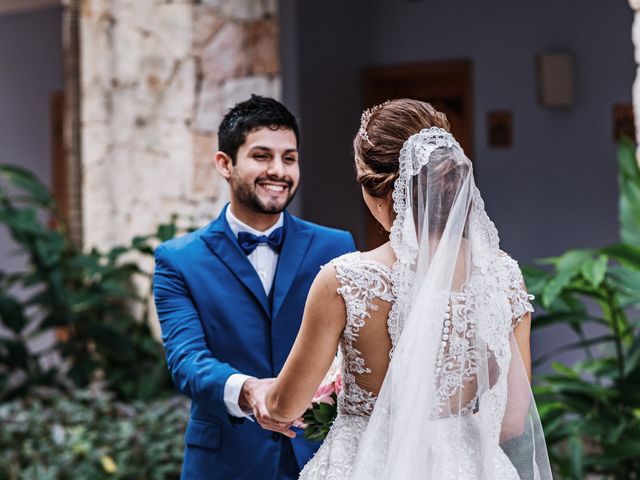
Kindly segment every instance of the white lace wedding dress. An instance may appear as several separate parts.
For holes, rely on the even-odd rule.
[[[347,480],[351,477],[360,442],[368,423],[377,398],[374,393],[361,387],[367,375],[378,373],[378,379],[384,377],[384,372],[373,372],[364,360],[375,356],[390,357],[403,328],[393,308],[394,299],[391,269],[380,263],[363,259],[359,252],[347,254],[332,261],[340,286],[338,292],[344,299],[347,314],[346,325],[339,342],[342,364],[343,391],[338,398],[338,415],[323,445],[303,469],[299,478],[309,480]],[[432,424],[435,431],[425,432],[425,435],[440,437],[436,449],[431,451],[430,474],[424,478],[443,480],[474,480],[484,478],[480,472],[482,461],[478,438],[481,433],[477,416],[477,403],[470,403],[471,407],[457,427],[452,429],[449,418],[436,418]],[[473,369],[472,361],[462,366],[455,356],[464,351],[475,328],[465,300],[465,289],[451,293],[442,324],[442,347],[437,368],[444,364],[457,364],[463,369]],[[508,296],[513,314],[512,328],[527,311],[533,311],[526,292],[522,287],[522,276],[516,262],[506,255],[499,260],[498,272],[510,287]],[[390,348],[384,351],[366,351],[368,343],[360,346],[359,341],[366,332],[367,324],[386,320],[377,314],[385,304],[390,309],[386,321],[386,329],[376,331],[388,335],[387,342]],[[493,461],[495,480],[517,480],[521,478],[516,469],[502,450],[498,447]],[[444,374],[441,385],[446,388],[447,378]],[[459,371],[453,376],[460,377]]]

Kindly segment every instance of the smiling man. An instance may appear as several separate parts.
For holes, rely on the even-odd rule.
[[[217,219],[202,229],[157,247],[154,292],[168,363],[176,388],[192,400],[191,416],[185,435],[185,452],[182,479],[294,479],[318,446],[305,441],[291,425],[276,422],[269,417],[264,401],[266,390],[283,366],[299,329],[308,290],[320,267],[339,255],[356,249],[349,233],[315,225],[292,216],[286,210],[298,187],[300,176],[298,152],[299,128],[295,117],[277,100],[253,95],[250,99],[235,106],[226,114],[218,129],[219,149],[214,158],[215,166],[230,185],[230,201]],[[262,430],[261,425],[277,432]]]

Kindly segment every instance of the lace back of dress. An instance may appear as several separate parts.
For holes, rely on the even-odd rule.
[[[388,323],[389,312],[394,299],[391,287],[391,272],[389,268],[379,263],[362,259],[361,254],[357,252],[340,257],[332,262],[336,270],[336,276],[340,283],[339,293],[344,299],[347,314],[346,325],[341,338],[340,345],[342,357],[343,392],[339,399],[340,413],[365,416],[370,415],[385,377],[393,344],[392,330]]]

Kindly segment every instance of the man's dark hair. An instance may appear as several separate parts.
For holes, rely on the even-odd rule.
[[[250,99],[239,103],[229,110],[222,120],[218,128],[218,146],[219,150],[229,155],[235,165],[238,148],[246,141],[247,134],[259,128],[265,127],[275,130],[283,128],[290,129],[294,132],[298,145],[300,141],[300,134],[297,120],[283,104],[274,99],[252,94]]]

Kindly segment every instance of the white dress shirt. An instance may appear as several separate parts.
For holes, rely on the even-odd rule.
[[[268,296],[272,287],[278,260],[279,254],[273,251],[267,244],[261,243],[256,248],[247,258],[255,269],[260,279],[266,293]],[[253,377],[241,374],[232,374],[225,383],[224,392],[224,400],[228,413],[233,416],[250,418],[251,412],[243,412],[238,403],[240,393],[243,385],[246,380]],[[283,215],[281,214],[277,222],[266,231],[259,231],[244,223],[235,217],[231,211],[231,206],[226,209],[226,219],[230,228],[237,238],[238,232],[247,232],[259,236],[263,235],[267,236],[275,230],[283,225]]]

